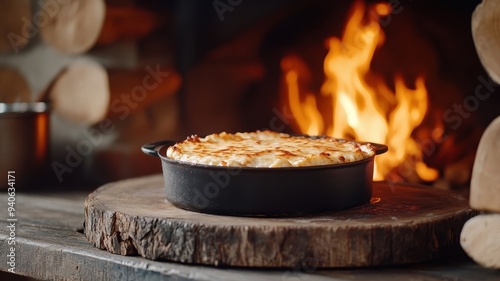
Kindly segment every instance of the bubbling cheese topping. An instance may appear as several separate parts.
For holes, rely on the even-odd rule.
[[[325,165],[358,161],[375,155],[375,148],[368,143],[360,143],[352,141],[339,140],[331,137],[314,138],[302,136],[294,136],[287,134],[270,131],[257,131],[231,134],[224,132],[216,134],[212,134],[202,138],[195,135],[189,137],[185,140],[167,148],[167,157],[176,160],[183,162],[216,166],[241,167],[299,167]]]

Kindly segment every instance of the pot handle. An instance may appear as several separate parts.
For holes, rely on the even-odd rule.
[[[378,155],[382,154],[388,151],[388,146],[386,145],[375,143],[371,143],[370,141],[370,145],[374,147],[375,149],[375,154]]]
[[[172,145],[176,142],[175,141],[167,140],[161,140],[163,141],[152,142],[154,143],[144,144],[141,148],[142,152],[148,155],[153,156],[159,157],[158,152],[160,148],[166,145]]]

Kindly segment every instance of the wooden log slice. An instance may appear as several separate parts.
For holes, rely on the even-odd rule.
[[[69,120],[79,123],[94,124],[99,122],[106,118],[117,118],[124,120],[131,114],[142,111],[165,97],[174,95],[180,87],[182,81],[181,77],[175,70],[159,64],[135,70],[117,69],[106,69],[97,62],[86,59],[77,59],[64,68],[55,76],[50,84],[38,96],[37,100],[52,103],[55,112]]]
[[[36,31],[33,27],[32,18],[32,8],[30,0],[4,0],[0,2],[0,53],[12,52],[17,53],[23,49],[28,43],[31,38],[35,36]]]
[[[159,13],[142,8],[138,6],[119,5],[110,5],[107,1],[105,19],[99,36],[96,43],[97,46],[103,46],[125,41],[136,41],[147,36],[164,22],[165,15],[160,15]]]
[[[461,233],[461,245],[467,254],[480,265],[490,268],[500,269],[500,214],[484,214],[475,217],[467,221]]]
[[[60,4],[55,1],[46,1],[42,2],[41,10],[46,12],[48,16],[47,21],[40,25],[40,30],[43,40],[48,44],[61,52],[69,54],[80,54],[89,50],[96,42],[99,36],[105,17],[106,6],[103,0],[68,0]]]
[[[107,113],[107,118],[118,118],[123,120],[131,113],[140,112],[165,97],[173,95],[177,92],[181,85],[181,76],[174,70],[164,65],[159,65],[147,66],[142,69],[133,70],[107,69],[109,79],[110,95],[110,100],[109,109]]]
[[[221,265],[251,267],[293,267],[299,265],[311,268],[328,267],[355,267],[413,263],[432,259],[461,251],[459,241],[461,229],[466,221],[478,213],[469,208],[467,198],[451,193],[431,188],[374,183],[374,196],[370,203],[353,209],[321,215],[283,218],[261,218],[220,216],[193,212],[176,208],[165,199],[163,180],[161,174],[116,182],[102,186],[88,196],[85,203],[85,236],[96,247],[121,255],[139,255],[147,259],[172,261],[193,264]]]
[[[31,92],[30,86],[24,76],[16,69],[9,66],[0,66],[0,102],[3,103],[24,102],[28,102],[32,101]]]
[[[472,15],[471,23],[471,27],[474,45],[475,45],[480,61],[488,73],[495,82],[500,83],[500,2],[496,0],[483,0],[476,8]]]
[[[484,132],[479,143],[476,154],[472,173],[470,193],[470,205],[473,209],[482,210],[500,213],[500,174],[498,170],[500,163],[500,116],[498,116],[490,123]]]
[[[39,100],[51,102],[56,113],[74,122],[85,124],[94,124],[103,120],[108,112],[110,94],[107,70],[98,63],[91,60],[83,59],[78,59],[72,62],[57,75],[52,82],[39,98]]]

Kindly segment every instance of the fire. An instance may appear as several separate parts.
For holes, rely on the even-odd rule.
[[[358,1],[354,5],[353,12],[346,25],[342,39],[334,37],[328,39],[329,51],[324,62],[325,81],[321,88],[321,95],[314,94],[305,89],[311,75],[305,63],[299,57],[287,56],[282,61],[282,68],[287,91],[287,100],[300,132],[312,135],[324,134],[336,137],[388,144],[389,150],[386,154],[376,157],[374,180],[382,180],[394,169],[411,159],[416,172],[421,179],[429,181],[437,178],[438,172],[426,166],[422,160],[422,153],[417,142],[411,136],[413,130],[422,122],[428,107],[427,94],[424,77],[417,77],[414,83],[414,88],[409,88],[401,77],[396,75],[394,79],[395,89],[391,91],[382,78],[370,74],[370,64],[376,49],[383,44],[385,36],[377,19],[390,13],[390,5],[385,3],[376,4],[366,13],[364,4]],[[366,21],[365,14],[371,15],[371,19]]]

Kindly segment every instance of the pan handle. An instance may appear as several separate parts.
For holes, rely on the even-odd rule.
[[[158,150],[162,147],[166,145],[172,145],[176,142],[175,141],[167,140],[161,140],[163,141],[152,142],[154,143],[144,144],[141,148],[142,152],[148,155],[158,157]]]
[[[388,146],[386,145],[375,143],[371,143],[370,141],[371,147],[372,145],[375,149],[375,154],[378,155],[382,154],[388,151]]]

